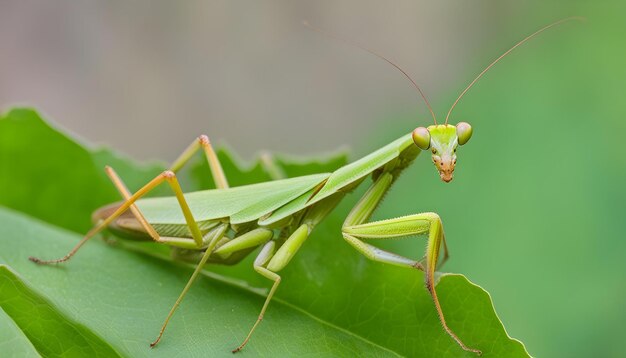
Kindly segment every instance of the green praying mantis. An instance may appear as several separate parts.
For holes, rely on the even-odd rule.
[[[170,319],[206,263],[235,264],[260,247],[253,265],[255,271],[273,282],[260,313],[245,339],[232,353],[238,352],[247,344],[263,317],[281,281],[279,273],[291,260],[318,224],[325,219],[344,197],[371,177],[369,188],[347,215],[341,229],[343,239],[366,258],[383,263],[424,271],[426,289],[430,294],[443,329],[463,350],[481,354],[479,349],[469,347],[447,325],[435,288],[435,271],[449,256],[441,218],[434,211],[377,221],[370,221],[371,216],[398,176],[412,164],[421,151],[430,150],[432,160],[443,182],[451,182],[457,161],[457,148],[467,143],[472,135],[472,128],[468,123],[448,124],[450,114],[463,96],[489,69],[518,46],[551,27],[579,18],[566,18],[546,26],[523,39],[487,66],[461,93],[448,111],[444,124],[438,124],[435,114],[419,86],[404,70],[386,58],[357,44],[353,44],[387,61],[408,78],[430,110],[434,124],[427,127],[420,127],[366,156],[331,173],[323,173],[291,178],[275,178],[271,181],[231,188],[216,154],[207,136],[203,135],[193,142],[174,162],[169,169],[158,175],[135,193],[131,193],[121,179],[111,167],[105,167],[106,172],[125,201],[99,208],[93,215],[95,225],[69,253],[60,259],[46,260],[30,257],[31,261],[41,264],[55,264],[67,261],[90,239],[106,228],[122,238],[148,240],[167,245],[181,258],[201,257],[191,277],[168,314],[156,339],[149,346],[154,347],[161,339]],[[175,174],[197,151],[204,151],[217,188],[184,194]],[[425,256],[418,260],[382,250],[365,241],[409,237],[424,233],[428,237]],[[174,196],[145,198],[146,194],[164,182],[172,188]]]

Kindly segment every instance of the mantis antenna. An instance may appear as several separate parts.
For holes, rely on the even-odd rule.
[[[426,104],[432,116],[435,125],[437,125],[436,117],[434,112],[425,95],[421,89],[417,84],[400,66],[393,62],[389,59],[353,41],[338,36],[325,31],[313,26],[306,21],[302,21],[303,25],[321,34],[335,39],[346,43],[361,49],[387,62],[393,66],[403,74],[413,85],[417,90]]]
[[[520,41],[500,56],[490,64],[468,85],[462,92],[456,100],[451,107],[448,112],[445,121],[446,125],[452,111],[460,100],[471,87],[490,69],[499,61],[506,56],[516,48],[529,40],[537,35],[550,28],[571,20],[585,21],[586,19],[583,17],[571,17],[562,19],[548,25],[538,30]]]

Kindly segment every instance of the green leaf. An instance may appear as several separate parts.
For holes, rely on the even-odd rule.
[[[268,287],[269,282],[251,270],[254,254],[235,267],[209,266],[205,276],[196,282],[172,320],[163,340],[153,352],[146,345],[154,338],[164,318],[190,275],[189,266],[171,262],[150,244],[141,247],[152,256],[105,245],[93,239],[69,262],[59,267],[40,267],[25,260],[27,256],[58,257],[66,253],[80,237],[60,227],[83,233],[89,226],[89,213],[103,203],[120,200],[100,168],[109,161],[134,191],[162,169],[164,165],[140,166],[106,151],[94,152],[78,144],[44,123],[33,110],[12,110],[0,119],[0,183],[3,188],[20,188],[10,193],[1,192],[0,203],[52,224],[46,225],[8,211],[0,212],[0,261],[9,265],[68,319],[80,323],[123,355],[136,356],[162,354],[229,356],[231,350],[243,339],[259,313],[263,300],[252,287]],[[364,187],[338,207],[314,233],[286,269],[280,272],[283,280],[263,322],[242,354],[273,356],[319,355],[328,356],[433,356],[442,357],[475,356],[464,352],[442,329],[420,272],[387,266],[366,260],[342,240],[339,233],[343,219]],[[460,275],[443,275],[437,289],[449,325],[469,345],[483,350],[484,356],[505,357],[525,357],[529,355],[521,343],[508,337],[486,292]],[[219,154],[231,185],[240,185],[268,180],[270,175],[259,160],[246,165],[225,149]],[[345,163],[345,154],[325,159],[295,161],[279,157],[275,162],[289,177],[320,171],[331,171]],[[200,156],[180,174],[183,190],[190,191],[211,185],[211,177],[204,159]],[[73,157],[72,163],[54,159],[42,163],[43,151],[21,143],[17,138],[30,138],[33,134],[60,153],[45,158]],[[401,247],[409,256],[420,257],[424,239],[411,238]],[[67,180],[69,167],[81,180]],[[43,172],[53,181],[42,183]]]
[[[11,318],[0,308],[0,327],[4,327],[0,332],[0,351],[8,357],[40,357],[37,351],[29,340]]]
[[[97,339],[86,339],[99,336],[123,356],[221,356],[232,357],[231,351],[246,334],[264,300],[258,293],[215,280],[203,279],[197,282],[169,327],[163,342],[152,350],[148,345],[156,336],[166,314],[190,276],[190,268],[181,265],[165,264],[162,260],[108,246],[96,240],[81,251],[81,259],[66,267],[40,266],[26,260],[33,252],[47,255],[65,250],[76,242],[78,235],[37,221],[0,207],[0,264],[7,264],[14,268],[45,296],[49,298],[49,303],[37,296],[13,274],[0,265],[0,305],[20,326],[43,355],[89,356],[93,355],[112,356],[117,354]],[[358,352],[370,356],[395,356],[391,352],[355,335],[321,321],[302,311],[279,301],[273,303],[271,319],[264,321],[264,328],[255,338],[255,344],[246,347],[245,356],[299,356],[304,354],[350,356]],[[83,325],[92,329],[84,330]]]
[[[93,152],[45,123],[34,110],[18,108],[0,116],[0,200],[0,204],[29,214],[59,226],[80,232],[84,232],[90,228],[90,215],[94,208],[115,200],[119,200],[119,196],[103,171],[104,163],[114,166],[124,161],[107,151],[102,150]],[[129,186],[134,187],[154,177],[161,170],[150,166],[140,166],[136,165],[132,168],[134,175],[125,177]]]
[[[0,306],[3,310],[23,331],[25,336],[29,338],[37,350],[44,356],[95,356],[104,357],[119,356],[108,344],[83,326],[66,318],[52,305],[45,299],[37,294],[22,281],[6,266],[0,264]],[[13,237],[9,231],[7,237]],[[2,258],[3,263],[7,262]]]

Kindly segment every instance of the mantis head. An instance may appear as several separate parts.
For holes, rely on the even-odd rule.
[[[423,127],[418,127],[413,131],[412,136],[415,143],[420,149],[425,150],[431,149],[432,154],[432,159],[437,169],[442,180],[447,183],[453,179],[453,174],[457,160],[457,147],[468,142],[472,135],[472,128],[467,122],[460,122],[455,126],[447,124],[439,125],[432,125],[427,128]]]
[[[421,150],[432,150],[432,159],[439,172],[441,179],[446,183],[452,181],[456,160],[456,152],[458,145],[462,145],[469,141],[472,134],[472,127],[467,122],[460,122],[455,126],[447,124],[452,111],[469,89],[490,69],[503,58],[516,48],[542,32],[550,28],[571,20],[584,21],[583,17],[569,17],[552,23],[538,30],[517,43],[488,65],[459,95],[448,111],[444,124],[438,124],[435,114],[422,90],[406,71],[389,59],[353,41],[333,35],[312,26],[305,22],[303,24],[313,30],[330,37],[340,40],[357,47],[387,62],[399,71],[410,81],[424,101],[432,116],[434,124],[428,127],[418,127],[413,131],[412,136],[415,143]]]

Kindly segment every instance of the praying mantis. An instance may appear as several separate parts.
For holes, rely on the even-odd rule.
[[[189,145],[170,167],[132,194],[112,167],[106,167],[105,171],[124,200],[102,207],[93,213],[95,225],[64,257],[55,260],[29,259],[37,264],[57,264],[70,260],[89,239],[106,229],[125,239],[150,240],[169,246],[181,259],[190,253],[200,259],[191,277],[172,307],[151,347],[159,343],[171,318],[206,263],[235,264],[260,247],[252,268],[273,283],[259,314],[246,337],[233,353],[243,349],[260,323],[281,281],[280,271],[288,264],[320,222],[324,220],[346,196],[370,178],[369,188],[347,215],[338,235],[368,259],[382,263],[423,271],[426,288],[431,297],[443,329],[463,350],[481,355],[481,350],[466,345],[461,338],[448,327],[435,289],[435,271],[449,256],[441,217],[432,211],[370,222],[371,216],[400,174],[410,166],[422,151],[428,151],[442,181],[452,181],[457,159],[457,149],[471,139],[473,130],[469,123],[448,124],[450,115],[463,96],[490,68],[516,48],[545,30],[570,20],[582,20],[576,16],[554,22],[529,35],[493,61],[463,90],[448,111],[443,124],[438,124],[433,110],[421,89],[407,73],[390,60],[357,44],[353,44],[390,63],[410,81],[428,107],[434,123],[426,127],[421,126],[366,156],[331,172],[282,179],[277,171],[272,181],[231,188],[208,136],[201,135]],[[217,188],[184,194],[175,174],[199,151],[204,152]],[[410,237],[427,235],[426,253],[421,259],[415,259],[379,249],[366,241]],[[175,196],[144,198],[146,194],[165,182],[170,186]]]

